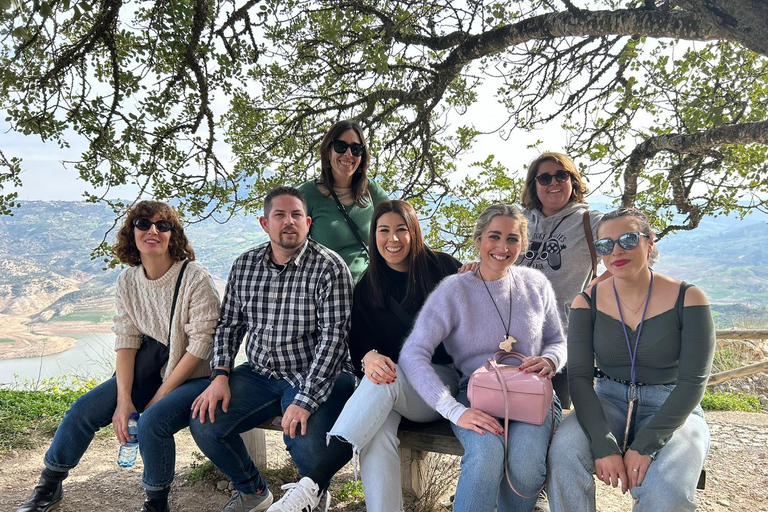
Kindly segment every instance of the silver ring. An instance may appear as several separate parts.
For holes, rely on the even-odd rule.
[[[639,472],[639,469],[635,468],[634,467],[633,472]]]
[[[385,370],[389,368],[385,365],[381,365],[383,366],[380,366],[380,368]]]
[[[293,419],[292,422],[293,423],[298,423],[298,420]]]

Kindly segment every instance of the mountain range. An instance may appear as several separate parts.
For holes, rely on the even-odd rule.
[[[28,317],[37,322],[68,319],[108,319],[112,313],[115,281],[120,268],[105,270],[104,260],[90,258],[90,251],[100,243],[104,234],[113,225],[114,213],[104,205],[64,201],[26,201],[10,216],[0,217],[0,314]],[[657,271],[697,284],[710,298],[718,325],[723,328],[749,322],[751,317],[760,317],[765,321],[768,302],[768,215],[756,214],[741,220],[728,216],[704,219],[696,230],[668,235],[657,244],[662,257],[655,267]],[[207,268],[222,287],[234,259],[245,250],[267,239],[255,216],[235,216],[223,224],[210,219],[185,227],[198,259]]]

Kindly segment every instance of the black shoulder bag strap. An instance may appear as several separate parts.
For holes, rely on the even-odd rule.
[[[349,216],[345,208],[340,201],[332,186],[329,187],[329,189],[336,203],[338,209],[343,215],[353,234],[360,244],[366,253],[369,257],[369,252],[368,248],[366,244],[363,240],[359,232],[359,228],[353,220]]]
[[[172,329],[172,325],[175,309],[177,302],[178,296],[183,275],[188,264],[191,261],[187,259],[183,264],[178,275],[173,297],[172,305],[170,315],[169,327],[168,342],[168,347],[170,347]]]
[[[592,275],[590,281],[596,277],[597,277],[597,256],[596,251],[594,245],[594,241],[592,233],[592,229],[590,223],[589,211],[588,210],[584,212],[583,218],[583,222],[586,239],[590,253],[591,257],[592,265]]]

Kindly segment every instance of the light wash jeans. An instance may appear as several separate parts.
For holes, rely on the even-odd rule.
[[[493,512],[495,506],[498,512],[530,512],[534,510],[540,489],[545,480],[547,451],[552,427],[552,409],[541,426],[510,420],[507,435],[507,461],[504,460],[504,436],[488,432],[481,434],[452,424],[453,430],[466,451],[461,461],[461,470],[453,508],[453,512]],[[457,400],[463,404],[469,406],[466,392],[468,377],[464,377],[461,382]],[[562,416],[559,399],[554,395],[556,428]],[[523,498],[510,489],[505,476],[505,463],[507,464],[510,480],[518,492],[531,498]],[[500,423],[503,429],[503,418]]]
[[[631,491],[635,503],[633,512],[678,512],[695,510],[694,493],[709,448],[710,436],[701,407],[697,406],[682,426],[673,435],[651,463],[642,484]],[[551,510],[555,512],[573,511],[584,512],[595,511],[595,466],[588,438],[578,422],[575,411],[567,417],[555,435],[549,455],[549,476],[547,488]],[[595,390],[602,405],[603,412],[610,428],[619,444],[623,443],[630,387],[604,377],[598,379]],[[638,400],[637,430],[643,428],[660,409],[675,385],[637,386]]]
[[[268,419],[283,414],[300,390],[285,380],[268,378],[255,373],[247,362],[234,368],[229,377],[231,397],[227,412],[223,413],[220,401],[215,412],[215,422],[191,420],[190,431],[199,448],[217,467],[231,479],[234,488],[246,494],[257,493],[265,487],[266,483],[250,457],[240,434],[258,426]],[[342,371],[336,378],[330,395],[308,419],[306,435],[296,435],[293,439],[283,434],[284,443],[301,475],[305,475],[314,467],[326,448],[325,435],[335,420],[354,388],[355,377],[350,373]]]
[[[338,437],[353,445],[353,452],[360,456],[361,477],[365,494],[367,512],[399,512],[403,510],[400,462],[397,450],[399,445],[397,430],[402,417],[418,422],[434,421],[442,417],[424,402],[410,384],[402,371],[396,366],[397,379],[391,384],[377,385],[365,377],[355,392],[348,401],[328,435]],[[433,365],[434,370],[445,384],[449,386],[453,395],[457,392],[458,375],[452,366]]]
[[[210,379],[202,378],[188,380],[142,413],[139,422],[139,445],[144,464],[142,485],[145,489],[158,490],[170,486],[174,477],[175,463],[175,451],[174,434],[189,425],[191,405],[195,398],[207,388]],[[117,404],[117,378],[113,377],[79,397],[66,413],[45,456],[45,467],[55,471],[66,471],[76,466],[98,430],[110,424]],[[134,393],[134,404],[140,412],[145,404],[138,402]],[[116,441],[114,455],[116,461],[118,450],[118,444]]]

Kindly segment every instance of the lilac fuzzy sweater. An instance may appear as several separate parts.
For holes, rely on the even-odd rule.
[[[459,371],[467,377],[497,351],[506,334],[501,319],[478,273],[466,273],[447,277],[428,298],[418,316],[412,332],[402,348],[398,362],[409,381],[424,400],[453,423],[468,409],[457,402],[432,369],[430,363],[435,348],[442,341]],[[554,291],[548,280],[540,271],[522,267],[509,267],[506,278],[486,283],[504,319],[504,323],[508,323],[510,292],[510,279],[512,284],[512,316],[510,333],[517,341],[513,349],[527,356],[538,355],[549,357],[560,371],[566,361],[566,344],[558,313]]]

